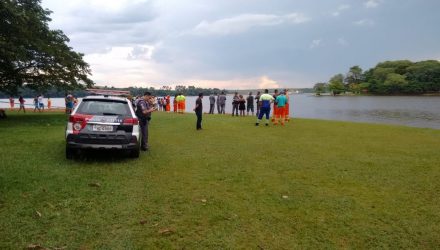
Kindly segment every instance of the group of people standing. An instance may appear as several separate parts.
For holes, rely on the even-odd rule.
[[[174,112],[181,114],[184,114],[186,106],[186,97],[181,93],[177,94],[176,93],[173,104]]]
[[[214,111],[215,103],[217,103],[217,112],[220,114],[225,114],[225,106],[227,98],[224,92],[220,92],[222,93],[220,94],[215,95],[217,96],[216,98],[214,94],[211,94],[209,97],[210,105],[210,109],[209,114],[214,114]]]
[[[283,125],[289,121],[289,99],[287,89],[281,92],[275,91],[273,95],[269,94],[266,88],[264,92],[258,99],[258,105],[259,107],[257,113],[258,118],[255,124],[258,127],[264,115],[266,119],[265,125],[268,126],[269,124],[269,119],[271,111],[271,108],[273,108],[272,115],[272,121],[275,126],[279,124]]]
[[[258,127],[264,115],[266,118],[266,126],[269,126],[270,116],[272,110],[272,116],[271,120],[275,126],[276,125],[281,124],[283,127],[285,123],[289,121],[289,101],[288,90],[286,89],[280,92],[276,89],[273,95],[270,95],[268,89],[265,89],[263,94],[257,93],[258,94],[254,97],[251,91],[246,98],[236,92],[235,93],[232,100],[232,116],[245,116],[245,110],[247,115],[251,114],[254,115],[254,101],[256,105],[256,112],[257,120],[255,124]],[[226,96],[223,91],[222,93],[217,95],[217,99],[213,93],[209,97],[210,109],[208,114],[214,114],[214,108],[217,101],[217,110],[219,114],[225,114],[225,108]],[[201,130],[201,125],[203,109],[202,102],[203,94],[200,93],[196,101],[194,110],[196,113],[197,118],[196,129]]]
[[[157,106],[159,111],[163,111],[170,112],[170,96],[168,95],[164,97],[157,97]]]
[[[40,95],[34,97],[33,101],[34,111],[33,109],[34,112],[38,111],[40,112],[44,111],[45,107],[46,107],[44,103],[44,99],[43,95],[40,94]],[[18,112],[20,112],[22,109],[24,113],[26,113],[25,102],[27,101],[22,97],[24,96],[19,96],[18,100],[19,104],[19,108]],[[11,96],[9,97],[10,109],[13,110],[15,106],[15,99]],[[50,109],[51,109],[52,103],[51,99],[49,97],[47,100],[47,108]]]
[[[67,94],[65,98],[65,105],[66,109],[65,110],[66,114],[71,114],[73,110],[76,106],[78,103],[78,99],[76,98],[71,94]]]

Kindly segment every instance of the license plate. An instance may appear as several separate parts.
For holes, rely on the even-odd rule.
[[[92,131],[104,132],[108,132],[113,131],[113,126],[111,125],[102,125],[96,124],[92,126]]]

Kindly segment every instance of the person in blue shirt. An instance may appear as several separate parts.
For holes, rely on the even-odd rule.
[[[266,124],[264,125],[268,126],[269,124],[269,119],[271,107],[271,103],[274,101],[274,97],[273,96],[268,94],[268,89],[265,89],[264,94],[261,95],[259,99],[259,103],[261,103],[261,106],[257,121],[255,125],[258,126],[261,121],[263,116],[265,115],[266,117]]]
[[[288,102],[287,98],[284,92],[280,92],[282,93],[276,97],[277,109],[277,114],[275,118],[274,125],[278,125],[278,121],[280,121],[281,125],[284,126],[285,117],[286,113],[285,108],[286,110],[286,105]]]

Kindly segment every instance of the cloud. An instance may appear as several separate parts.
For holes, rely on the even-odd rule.
[[[155,49],[155,46],[142,45],[138,45],[133,47],[131,52],[129,52],[128,57],[128,59],[134,60],[139,59],[147,60],[151,60],[152,58],[153,53]]]
[[[260,89],[278,88],[280,87],[280,86],[277,81],[271,79],[267,76],[262,76],[258,85]]]
[[[360,19],[362,20],[355,21],[354,24],[360,26],[372,26],[376,23],[372,20],[368,19]]]
[[[211,22],[205,20],[199,23],[190,33],[198,35],[224,35],[235,34],[245,32],[251,29],[256,27],[269,26],[274,26],[284,24],[298,24],[306,22],[311,20],[303,14],[299,13],[291,13],[286,15],[278,15],[256,14],[244,14],[229,18],[221,19]]]
[[[313,49],[320,46],[321,45],[321,41],[323,40],[320,39],[316,39],[312,41],[309,47],[311,49]]]
[[[375,8],[379,6],[382,2],[382,0],[369,0],[365,2],[364,1],[364,6],[367,8]]]
[[[336,17],[340,15],[343,11],[350,9],[350,5],[344,4],[339,6],[338,6],[337,10],[333,12],[332,11],[332,15]]]
[[[154,9],[151,1],[143,0],[122,0],[116,1],[94,0],[89,1],[83,0],[65,2],[50,2],[49,9],[55,8],[56,10],[51,16],[54,21],[50,23],[51,29],[62,29],[66,35],[70,38],[72,47],[79,52],[86,53],[95,53],[99,52],[104,53],[113,47],[152,43],[158,42],[160,38],[160,30],[152,23],[158,18],[158,14]]]

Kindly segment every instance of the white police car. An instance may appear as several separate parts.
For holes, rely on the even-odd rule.
[[[66,131],[66,158],[71,159],[83,149],[112,150],[110,149],[123,150],[129,152],[130,156],[134,158],[139,157],[140,147],[140,131],[138,118],[136,116],[131,102],[126,98],[122,97],[112,96],[107,93],[104,95],[94,96],[90,96],[83,98],[71,114],[68,121]]]

